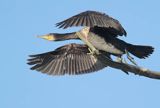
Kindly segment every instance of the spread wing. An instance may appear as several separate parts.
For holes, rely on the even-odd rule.
[[[28,63],[29,65],[33,65],[33,67],[31,67],[31,70],[36,70],[41,72],[44,73],[51,75],[62,75],[66,74],[73,75],[81,74],[93,72],[100,70],[106,67],[103,63],[96,59],[93,55],[89,54],[88,48],[86,45],[78,44],[69,44],[58,48],[54,51],[41,54],[33,55],[29,56],[32,58],[28,59]]]
[[[57,27],[65,29],[69,27],[77,26],[81,26],[96,27],[96,26],[99,27],[105,28],[112,29],[116,32],[118,32],[118,35],[122,36],[123,35],[127,35],[127,34],[125,30],[119,22],[118,20],[114,19],[111,17],[103,13],[98,12],[94,11],[86,11],[84,12],[83,12],[74,16],[71,17],[63,21],[56,24]]]

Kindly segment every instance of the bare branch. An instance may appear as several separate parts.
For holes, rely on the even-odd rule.
[[[146,68],[144,68],[128,64],[123,63],[119,63],[111,60],[107,58],[103,55],[99,53],[99,51],[95,49],[93,45],[85,39],[85,34],[87,34],[82,32],[84,32],[82,28],[82,31],[76,33],[77,36],[88,45],[91,50],[95,53],[95,56],[105,64],[108,66],[110,66],[110,67],[122,70],[126,70],[125,71],[133,73],[137,75],[144,76],[150,78],[156,79],[160,79],[160,72],[153,71]]]

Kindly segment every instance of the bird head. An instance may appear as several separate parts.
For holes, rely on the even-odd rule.
[[[45,34],[47,35],[36,36],[39,38],[46,39],[44,40],[54,41],[55,39],[53,34]]]

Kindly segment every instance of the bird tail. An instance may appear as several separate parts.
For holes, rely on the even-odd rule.
[[[151,55],[149,54],[152,54],[154,50],[155,49],[151,46],[149,46],[137,45],[127,44],[127,51],[129,52],[135,56],[139,58],[143,58],[144,59],[149,56]]]

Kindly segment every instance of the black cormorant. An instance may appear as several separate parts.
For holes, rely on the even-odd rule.
[[[59,28],[66,28],[74,26],[85,26],[85,28],[81,30],[87,33],[85,38],[98,50],[108,58],[110,58],[110,54],[120,57],[124,54],[129,52],[135,56],[139,58],[144,58],[149,56],[153,51],[153,47],[149,46],[135,45],[131,44],[117,38],[117,36],[127,35],[126,31],[125,30],[119,22],[119,21],[103,13],[92,11],[87,11],[81,13],[61,22],[56,24]],[[66,45],[59,48],[54,51],[36,55],[31,55],[28,64],[33,65],[31,69],[43,72],[44,73],[55,75],[72,74],[79,74],[92,72],[97,71],[107,66],[104,64],[91,54],[86,45],[76,44],[68,44],[70,45]],[[78,39],[80,38],[76,35],[76,31],[71,33],[66,33],[62,34],[58,33],[52,33],[45,35],[39,37],[43,38],[47,40],[51,40],[58,41],[72,39]]]
[[[103,13],[98,12],[94,11],[86,11],[81,13],[67,19],[63,21],[56,24],[58,26],[56,27],[67,29],[65,28],[76,26],[85,26],[84,30],[85,30],[89,32],[87,36],[85,37],[96,49],[100,50],[105,51],[120,58],[123,54],[127,54],[127,57],[134,63],[130,55],[128,54],[130,53],[139,58],[144,58],[148,57],[152,53],[154,49],[152,46],[138,45],[134,45],[126,42],[116,37],[119,36],[125,35],[127,34],[125,30],[119,22],[119,21]],[[57,41],[71,39],[78,39],[78,36],[77,36],[74,31],[73,33],[59,34],[53,33],[42,36],[42,38],[49,40],[53,40]]]

